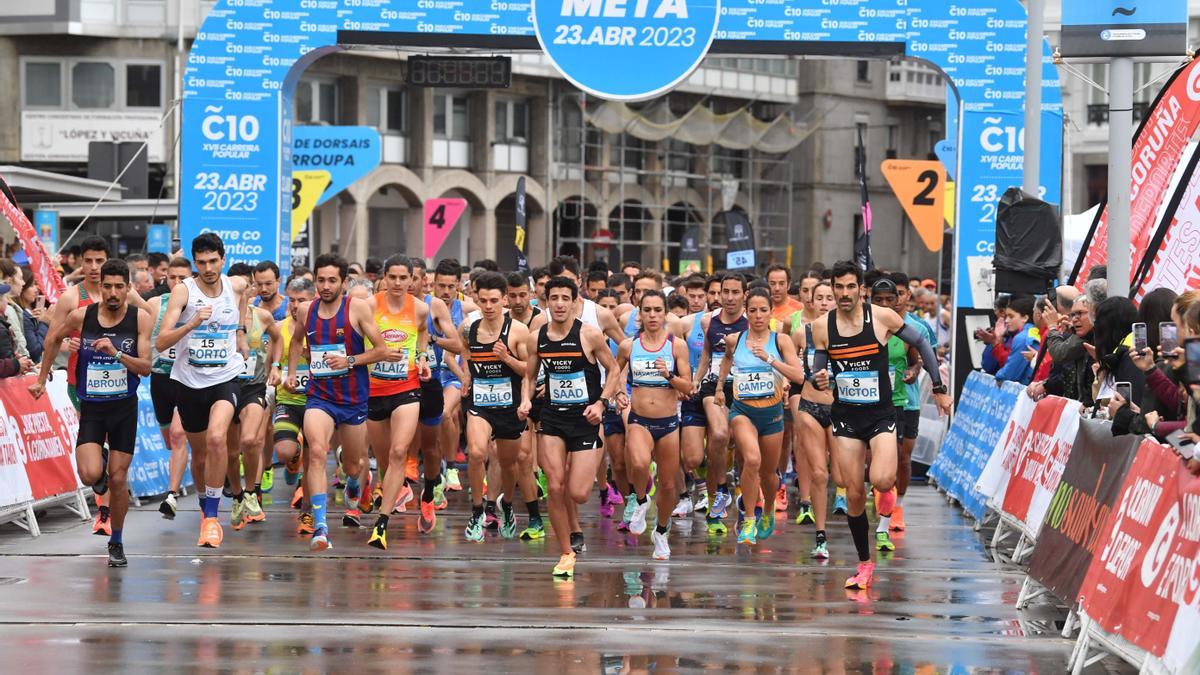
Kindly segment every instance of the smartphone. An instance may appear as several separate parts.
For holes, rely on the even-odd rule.
[[[1183,437],[1184,431],[1182,429],[1169,434],[1166,439],[1180,454],[1186,460],[1192,459],[1195,455],[1195,444],[1189,439]]]
[[[1193,337],[1185,339],[1184,344],[1186,362],[1185,371],[1185,376],[1187,384],[1200,384],[1200,338]]]
[[[1130,382],[1116,382],[1114,386],[1115,394],[1120,396],[1125,402],[1130,402],[1132,398],[1132,386]]]
[[[1160,342],[1160,348],[1163,354],[1167,354],[1178,348],[1177,325],[1173,322],[1163,322],[1159,324]]]
[[[41,310],[45,308],[46,299],[44,295],[40,295],[35,298],[34,305],[34,309]]]
[[[1148,347],[1147,331],[1147,327],[1145,323],[1139,322],[1132,325],[1133,341],[1133,346],[1134,350],[1140,352]]]

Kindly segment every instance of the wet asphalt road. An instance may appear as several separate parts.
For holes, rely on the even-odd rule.
[[[831,561],[812,560],[813,529],[780,519],[776,535],[752,548],[736,546],[732,520],[725,537],[709,537],[700,516],[672,525],[672,561],[652,562],[650,532],[634,538],[598,515],[595,500],[580,508],[589,550],[580,557],[574,581],[556,581],[549,573],[558,556],[552,539],[530,542],[504,540],[491,531],[482,545],[465,542],[466,493],[454,493],[432,536],[417,534],[415,512],[392,518],[387,553],[365,546],[368,531],[341,528],[341,505],[331,506],[333,550],[315,555],[295,532],[295,517],[284,502],[291,489],[279,482],[265,520],[236,533],[226,524],[224,546],[215,551],[195,547],[199,518],[195,496],[184,498],[176,521],[163,520],[153,502],[131,512],[124,531],[129,568],[116,570],[105,567],[105,538],[90,535],[90,526],[60,511],[43,519],[44,535],[34,540],[12,525],[0,526],[0,671],[14,673],[69,672],[346,672],[437,673],[482,672],[546,673],[722,670],[815,673],[1063,673],[1072,644],[1056,635],[1060,612],[1045,606],[1018,612],[1012,607],[1024,577],[991,561],[971,523],[927,486],[914,486],[905,502],[909,531],[895,538],[898,551],[881,557],[874,586],[867,592],[848,593],[841,587],[856,560],[843,517],[829,519]],[[1088,673],[1126,672],[1120,665],[1105,662]],[[229,500],[223,500],[222,517],[227,524]]]

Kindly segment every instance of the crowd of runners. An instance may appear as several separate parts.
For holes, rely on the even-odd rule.
[[[553,532],[560,554],[552,575],[569,578],[587,548],[579,513],[595,495],[600,514],[639,540],[650,529],[648,552],[657,561],[671,558],[672,519],[703,518],[710,536],[725,536],[732,524],[738,545],[751,546],[776,534],[776,517],[788,517],[790,486],[797,525],[813,525],[812,559],[828,558],[827,516],[844,515],[860,563],[845,587],[865,589],[874,576],[867,498],[879,516],[873,548],[892,551],[891,533],[904,530],[903,506],[920,415],[918,377],[927,372],[939,411],[951,406],[939,369],[937,319],[920,316],[918,296],[930,293],[901,272],[864,271],[849,261],[793,279],[788,267],[773,265],[760,277],[739,271],[674,278],[632,264],[611,272],[603,262],[583,270],[573,257],[556,257],[544,268],[503,273],[489,260],[469,269],[448,258],[429,269],[423,259],[397,255],[360,267],[330,253],[283,281],[274,262],[226,265],[224,243],[212,232],[190,241],[190,256],[170,259],[163,291],[148,301],[131,288],[127,262],[109,258],[104,239],[83,242],[81,279],[54,306],[41,369],[29,391],[41,397],[58,351],[69,350],[68,389],[80,415],[76,458],[81,479],[93,489],[100,509],[92,531],[108,537],[108,565],[126,566],[122,535],[128,503],[127,474],[136,443],[138,381],[147,376],[160,432],[171,450],[170,489],[159,510],[173,520],[188,457],[201,504],[198,546],[219,548],[224,536],[219,506],[230,498],[229,528],[264,527],[263,492],[286,490],[297,515],[294,527],[313,552],[343,545],[389,549],[389,519],[415,510],[421,536],[441,527],[460,529],[467,541],[485,542],[491,529],[504,539],[537,540]],[[459,523],[439,516],[454,491],[466,491],[471,513]]]

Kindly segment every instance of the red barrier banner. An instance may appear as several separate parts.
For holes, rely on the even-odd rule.
[[[1200,592],[1200,580],[1197,576],[1197,555],[1200,551],[1200,480],[1187,473],[1177,455],[1170,449],[1148,439],[1141,444],[1127,474],[1115,510],[1109,515],[1106,540],[1093,560],[1080,590],[1083,609],[1106,631],[1117,634],[1157,657],[1163,657],[1174,635],[1180,635],[1172,652],[1183,661],[1190,655],[1200,623],[1194,610],[1184,614],[1190,618],[1182,627],[1177,620],[1181,608],[1195,606]],[[1186,645],[1178,641],[1186,638]]]
[[[1027,432],[1022,440],[1011,468],[1009,481],[1002,505],[1003,511],[1025,523],[1032,536],[1036,537],[1056,489],[1061,479],[1077,433],[1080,419],[1078,402],[1058,397],[1045,397],[1037,403]]]
[[[0,211],[6,218],[14,229],[29,259],[30,267],[40,288],[51,303],[56,302],[66,287],[54,264],[51,254],[47,252],[35,228],[20,208],[11,201],[5,193],[8,187],[5,183],[5,190],[0,190]]]
[[[75,439],[78,427],[78,416],[67,395],[65,378],[61,370],[47,386],[47,395],[34,401],[26,389],[35,376],[0,379],[0,507],[41,499],[73,491],[79,487],[74,458]]]

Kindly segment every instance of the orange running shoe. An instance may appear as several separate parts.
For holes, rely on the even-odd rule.
[[[778,512],[786,512],[789,505],[786,486],[780,485],[775,498],[775,510]]]
[[[415,453],[410,453],[407,460],[406,465],[405,476],[409,481],[416,482],[419,480],[419,465]]]
[[[101,506],[99,509],[93,525],[93,535],[112,537],[112,530],[109,510],[107,506]]]
[[[418,529],[421,534],[429,534],[433,529],[437,521],[436,510],[432,501],[428,502],[422,501],[420,504],[420,516],[418,520]]]
[[[900,533],[906,529],[903,506],[898,503],[894,508],[890,523],[889,529]]]
[[[398,495],[394,510],[395,513],[403,513],[407,512],[407,505],[413,498],[413,494],[411,489],[408,485],[404,485]]]
[[[223,534],[221,526],[217,518],[203,518],[201,526],[201,534],[197,545],[202,547],[213,548],[219,548],[223,539]]]
[[[293,494],[290,505],[294,509],[300,509],[304,495],[303,485],[298,485]]]
[[[849,590],[865,590],[871,585],[875,564],[870,562],[860,562],[857,567],[856,574],[848,579],[845,584],[845,588]]]

